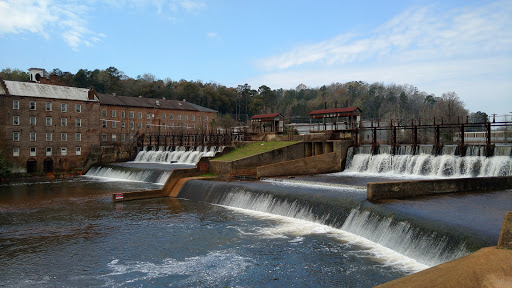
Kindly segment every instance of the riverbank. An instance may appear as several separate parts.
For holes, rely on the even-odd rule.
[[[495,247],[483,248],[467,256],[445,263],[430,268],[417,273],[400,278],[378,286],[380,288],[395,288],[448,287],[473,287],[477,288],[484,287],[512,287],[512,250],[502,249],[498,249]]]

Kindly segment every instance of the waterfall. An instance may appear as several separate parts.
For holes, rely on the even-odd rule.
[[[99,177],[107,180],[114,181],[129,181],[146,182],[159,184],[163,185],[167,180],[171,172],[171,171],[140,169],[129,168],[114,166],[96,166],[90,168],[85,175],[89,177]]]
[[[134,162],[139,163],[159,163],[168,164],[172,163],[187,164],[195,164],[199,161],[201,157],[213,157],[216,152],[220,152],[224,147],[209,147],[211,148],[201,146],[188,148],[181,146],[179,146],[172,150],[168,147],[160,146],[157,151],[154,147],[151,150],[145,149],[139,152],[135,158]]]
[[[391,217],[382,217],[367,211],[363,211],[359,209],[353,209],[341,228],[342,230],[356,234],[376,243],[380,244],[393,250],[403,255],[418,261],[429,266],[434,266],[469,254],[463,243],[455,246],[450,242],[448,237],[439,235],[435,232],[427,232],[415,227],[406,221],[396,221]]]
[[[468,148],[468,156],[462,157],[455,155],[456,146],[445,146],[442,155],[436,156],[426,152],[432,152],[433,148],[431,145],[423,145],[419,147],[419,155],[402,154],[392,155],[387,153],[372,155],[368,153],[359,154],[354,154],[351,159],[347,162],[345,172],[348,173],[358,174],[362,173],[401,176],[399,175],[412,176],[441,177],[478,177],[507,176],[512,175],[512,159],[509,155],[511,154],[512,146],[496,146],[497,155],[508,155],[506,156],[500,156],[486,157],[482,156],[482,150],[481,146],[473,146]]]
[[[470,253],[465,246],[464,238],[457,233],[449,230],[448,234],[436,232],[437,226],[426,227],[407,220],[398,220],[393,216],[382,216],[357,208],[348,208],[344,206],[333,205],[331,200],[329,206],[316,197],[306,200],[302,198],[285,197],[260,191],[254,192],[241,187],[225,186],[213,183],[201,184],[210,186],[196,186],[201,182],[189,181],[184,188],[184,192],[180,193],[180,197],[193,199],[197,197],[212,203],[251,214],[257,217],[284,217],[304,221],[297,225],[305,228],[300,231],[309,229],[310,233],[326,233],[331,236],[339,239],[343,242],[361,246],[377,258],[384,258],[385,262],[400,266],[407,266],[411,269],[417,271],[455,259]],[[292,227],[279,227],[279,231],[296,231],[297,223]],[[341,216],[340,210],[346,216]]]

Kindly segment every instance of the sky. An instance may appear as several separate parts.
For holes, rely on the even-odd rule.
[[[50,71],[56,68],[74,73],[81,69],[104,69],[113,66],[132,78],[149,73],[160,79],[213,82],[232,87],[247,83],[255,89],[264,84],[273,89],[291,89],[302,83],[313,88],[338,82],[360,81],[414,85],[420,91],[439,96],[448,92],[455,92],[471,112],[483,111],[489,114],[512,115],[512,0],[494,1],[450,1],[394,0],[386,1],[302,0],[214,1],[192,0],[89,0],[73,1],[49,0],[0,0],[0,69],[9,68],[26,70],[32,67],[43,68]]]

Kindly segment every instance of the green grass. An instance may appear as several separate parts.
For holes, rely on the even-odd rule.
[[[287,146],[297,143],[297,141],[271,141],[269,142],[257,142],[246,145],[233,151],[214,159],[213,161],[232,161],[269,151]]]

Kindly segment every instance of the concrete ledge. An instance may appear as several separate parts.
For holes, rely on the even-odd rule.
[[[134,200],[143,199],[153,198],[166,197],[162,191],[162,190],[158,189],[156,190],[147,190],[131,192],[121,192],[113,193],[112,197],[114,202],[118,202]]]
[[[424,195],[451,193],[464,192],[489,191],[508,189],[512,188],[512,176],[504,177],[490,177],[468,178],[429,180],[397,181],[395,182],[367,183],[367,199],[370,201],[385,199],[394,199],[414,197]]]
[[[338,172],[341,171],[341,161],[335,152],[315,156],[269,165],[261,166],[257,168],[257,177],[268,177],[283,176],[302,175],[324,173]]]
[[[497,248],[502,249],[512,249],[512,211],[510,211],[505,214],[505,218],[503,223],[498,242]]]

